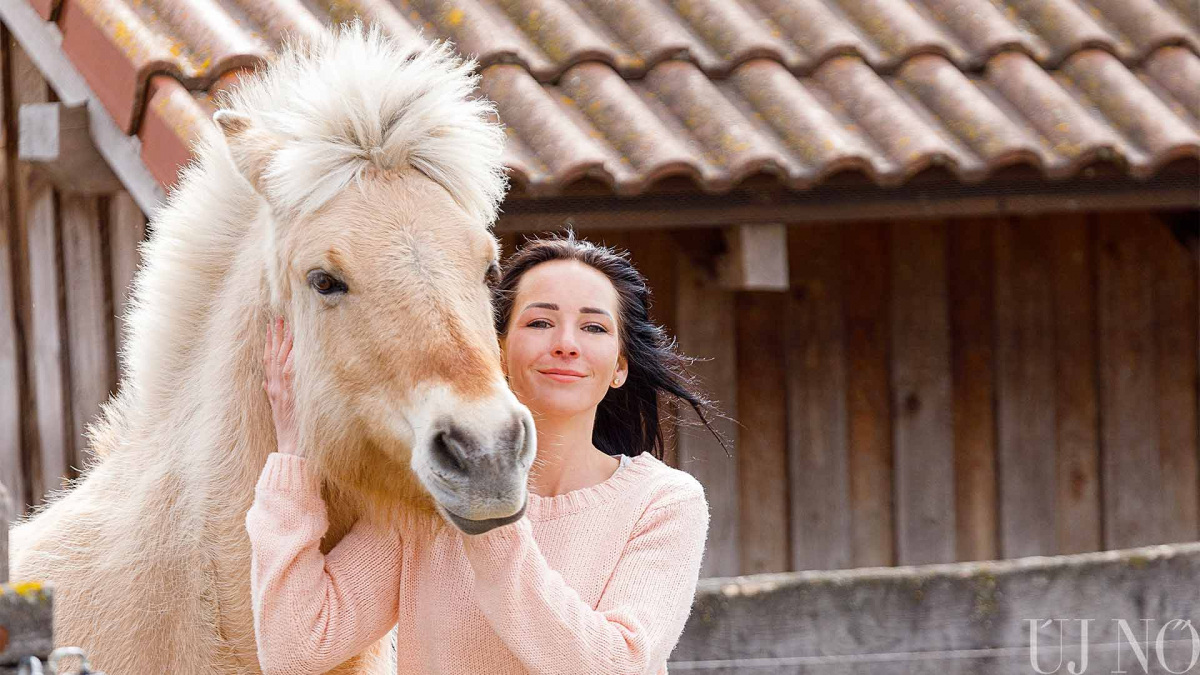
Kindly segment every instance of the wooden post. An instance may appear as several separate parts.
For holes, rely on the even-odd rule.
[[[834,224],[798,225],[788,233],[792,291],[785,321],[786,345],[784,363],[787,373],[787,412],[789,431],[789,476],[791,488],[791,524],[792,563],[794,569],[838,569],[852,566],[852,539],[848,460],[842,290],[841,226]]]
[[[1000,555],[1007,558],[1056,554],[1057,453],[1056,448],[1056,393],[1053,297],[1046,242],[1049,221],[1023,219],[1000,222],[996,229],[996,370],[1000,523]]]
[[[757,290],[780,291],[787,290],[789,283],[788,265],[787,230],[783,224],[753,224],[725,228],[723,233],[727,249],[718,262],[718,273],[720,285],[731,290]]]
[[[89,194],[108,194],[120,190],[122,186],[94,145],[90,135],[87,106],[82,103],[70,106],[57,102],[23,104],[19,111],[19,159],[30,163],[50,176],[55,185],[64,191]]]
[[[945,223],[933,221],[898,222],[891,225],[892,273],[892,364],[896,497],[897,562],[902,565],[946,562],[956,559],[952,382],[947,301],[945,251]]]
[[[74,453],[69,458],[68,475],[74,476],[82,463],[85,444],[84,431],[86,425],[100,412],[100,404],[107,400],[116,384],[116,360],[114,340],[111,281],[108,263],[107,200],[78,195],[67,195],[61,201],[62,237],[71,382],[71,410]]]
[[[952,350],[956,521],[956,556],[961,561],[993,559],[997,557],[998,519],[996,470],[994,322],[994,292],[993,253],[995,220],[972,219],[949,222],[947,268]]]
[[[738,481],[736,458],[737,431],[731,419],[737,419],[737,394],[734,294],[717,286],[715,274],[680,251],[677,263],[676,320],[681,351],[688,356],[707,359],[694,364],[692,372],[699,377],[701,385],[729,419],[712,419],[713,425],[725,438],[730,454],[698,423],[679,428],[677,442],[679,465],[698,479],[705,488],[711,515],[708,544],[701,574],[705,576],[726,576],[740,574]],[[681,414],[684,419],[696,419],[685,409]]]

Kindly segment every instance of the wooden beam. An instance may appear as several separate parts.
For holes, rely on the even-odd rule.
[[[74,452],[69,459],[68,476],[74,476],[84,459],[85,426],[99,414],[101,403],[107,400],[116,386],[116,371],[110,270],[108,266],[107,200],[80,196],[66,196],[61,201],[62,236],[69,350],[71,370],[71,403]]]
[[[118,354],[123,350],[128,327],[125,323],[127,307],[131,291],[131,283],[140,264],[140,245],[145,237],[146,219],[130,195],[122,191],[113,195],[109,202],[109,243],[111,262],[112,290],[112,301],[116,322],[114,329]]]
[[[897,222],[890,226],[891,244],[892,409],[894,426],[897,563],[904,565],[952,561],[956,558],[952,382],[947,301],[944,222],[934,221]]]
[[[1104,547],[1109,549],[1163,543],[1164,520],[1168,515],[1163,499],[1163,471],[1159,443],[1159,422],[1157,406],[1157,343],[1154,327],[1154,267],[1147,250],[1141,229],[1152,226],[1149,217],[1106,217],[1099,222],[1096,246],[1101,404],[1100,413],[1103,454]]]
[[[30,163],[47,174],[60,191],[95,195],[113,193],[123,188],[93,143],[90,135],[87,105],[67,106],[59,102],[23,104],[19,111],[19,136],[18,159]]]
[[[87,106],[90,134],[101,154],[144,213],[152,216],[159,206],[165,202],[165,192],[149,172],[140,156],[140,139],[127,135],[113,120],[61,48],[62,36],[55,24],[44,21],[27,2],[0,2],[0,18],[23,48],[56,93],[59,101],[69,106],[83,104]]]
[[[1057,482],[1056,522],[1058,553],[1069,554],[1101,550],[1102,546],[1099,425],[1098,414],[1096,323],[1094,275],[1095,271],[1092,243],[1094,228],[1084,215],[1062,216],[1044,229],[1053,266],[1054,319],[1056,384]]]
[[[997,557],[998,529],[996,470],[994,323],[994,228],[998,221],[991,219],[966,219],[949,222],[947,266],[952,355],[955,475],[956,553],[958,561],[989,560]]]
[[[787,405],[789,432],[789,477],[791,488],[792,569],[842,569],[853,565],[849,475],[847,449],[846,392],[843,324],[841,228],[837,224],[795,226],[789,233],[792,290],[785,320],[784,366],[787,372]]]
[[[1044,241],[1049,221],[1027,220],[1005,220],[995,227],[995,285],[996,377],[999,481],[1000,555],[1007,558],[1055,554],[1057,550],[1056,510],[1057,488],[1054,312],[1050,265]]]
[[[1147,244],[1155,270],[1155,294],[1157,374],[1160,451],[1163,467],[1163,500],[1168,516],[1164,522],[1164,542],[1192,541],[1200,528],[1198,464],[1197,397],[1198,364],[1196,353],[1191,347],[1197,340],[1196,280],[1197,272],[1190,251],[1171,235],[1166,224],[1146,225]]]
[[[727,249],[718,262],[718,273],[722,287],[732,290],[748,290],[778,291],[787,290],[789,283],[787,245],[787,229],[783,224],[774,223],[770,224],[743,225],[724,228],[723,233]]]
[[[782,321],[787,305],[787,297],[780,293],[757,292],[740,294],[737,299],[737,345],[739,433],[737,454],[739,485],[739,522],[742,574],[752,574],[789,571],[791,552],[789,542],[789,504],[787,420],[784,371],[780,366],[780,357],[784,350]]]
[[[852,517],[853,563],[856,567],[887,566],[895,563],[893,502],[893,482],[894,478],[891,404],[889,398],[889,297],[890,267],[887,228],[883,223],[851,224],[843,230],[843,265],[842,292],[844,300],[845,370],[848,424],[847,441],[850,481],[850,500]]]
[[[738,432],[732,420],[737,418],[736,330],[734,295],[716,285],[715,275],[680,250],[677,261],[676,316],[680,349],[685,355],[702,359],[693,365],[692,370],[706,392],[722,410],[726,417],[712,420],[714,427],[725,437],[730,455],[699,423],[689,410],[681,410],[681,417],[694,422],[679,428],[677,442],[679,467],[697,478],[705,488],[711,515],[707,549],[701,573],[703,577],[740,575],[738,475],[736,455]]]

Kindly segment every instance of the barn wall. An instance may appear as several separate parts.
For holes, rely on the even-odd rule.
[[[1195,254],[1173,236],[1167,217],[1144,213],[791,226],[788,235],[790,291],[730,292],[705,279],[704,253],[715,233],[587,231],[583,236],[630,249],[660,298],[655,317],[669,325],[688,354],[717,360],[696,366],[713,398],[739,423],[722,427],[735,446],[732,457],[691,425],[678,434],[683,466],[706,482],[713,520],[704,574],[714,576],[797,570],[946,562],[1083,552],[1194,540],[1200,532],[1200,471],[1197,466],[1197,266]]]
[[[0,284],[5,289],[0,304],[0,479],[12,496],[18,514],[42,502],[47,492],[62,486],[65,479],[77,476],[86,459],[85,425],[98,414],[101,403],[115,390],[119,374],[120,318],[138,259],[137,245],[145,234],[145,218],[128,194],[82,195],[60,190],[33,167],[17,160],[18,114],[21,104],[54,101],[53,92],[6,29],[0,37],[0,67],[3,73],[3,154],[0,166],[5,188],[0,203],[4,226],[0,241]]]

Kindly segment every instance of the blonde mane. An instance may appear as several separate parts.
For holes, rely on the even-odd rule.
[[[385,37],[377,25],[366,30],[357,20],[310,43],[292,41],[264,73],[232,91],[223,107],[249,116],[255,122],[281,136],[284,143],[266,171],[264,179],[273,202],[302,214],[315,211],[372,165],[384,171],[410,165],[445,188],[470,216],[491,225],[508,184],[500,159],[505,139],[501,126],[484,121],[496,117],[492,102],[472,96],[479,82],[474,62],[457,57],[448,43],[402,44]]]

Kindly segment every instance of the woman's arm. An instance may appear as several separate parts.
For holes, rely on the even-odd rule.
[[[584,672],[598,674],[628,675],[660,672],[678,640],[691,609],[710,517],[702,491],[698,490],[653,507],[642,516],[595,611],[548,564],[538,548],[527,518],[478,536],[463,535],[465,552],[474,569],[476,596],[485,615],[511,651],[534,673]]]
[[[254,503],[245,519],[251,545],[251,598],[260,665],[266,673],[321,673],[331,669],[383,637],[397,621],[401,544],[399,535],[394,529],[359,521],[326,556],[320,552],[320,542],[329,526],[318,480],[308,471],[307,460],[297,455],[290,391],[291,381],[290,336],[284,332],[282,322],[274,324],[264,359],[267,380],[263,383],[271,400],[279,448],[282,452],[271,453],[257,483]]]
[[[256,486],[256,499],[245,520],[251,543],[251,598],[260,665],[265,673],[323,673],[359,653],[385,635],[397,621],[401,556],[400,537],[394,530],[359,521],[326,556],[318,548],[328,526],[325,507],[315,480],[308,474],[304,458],[272,452]]]

